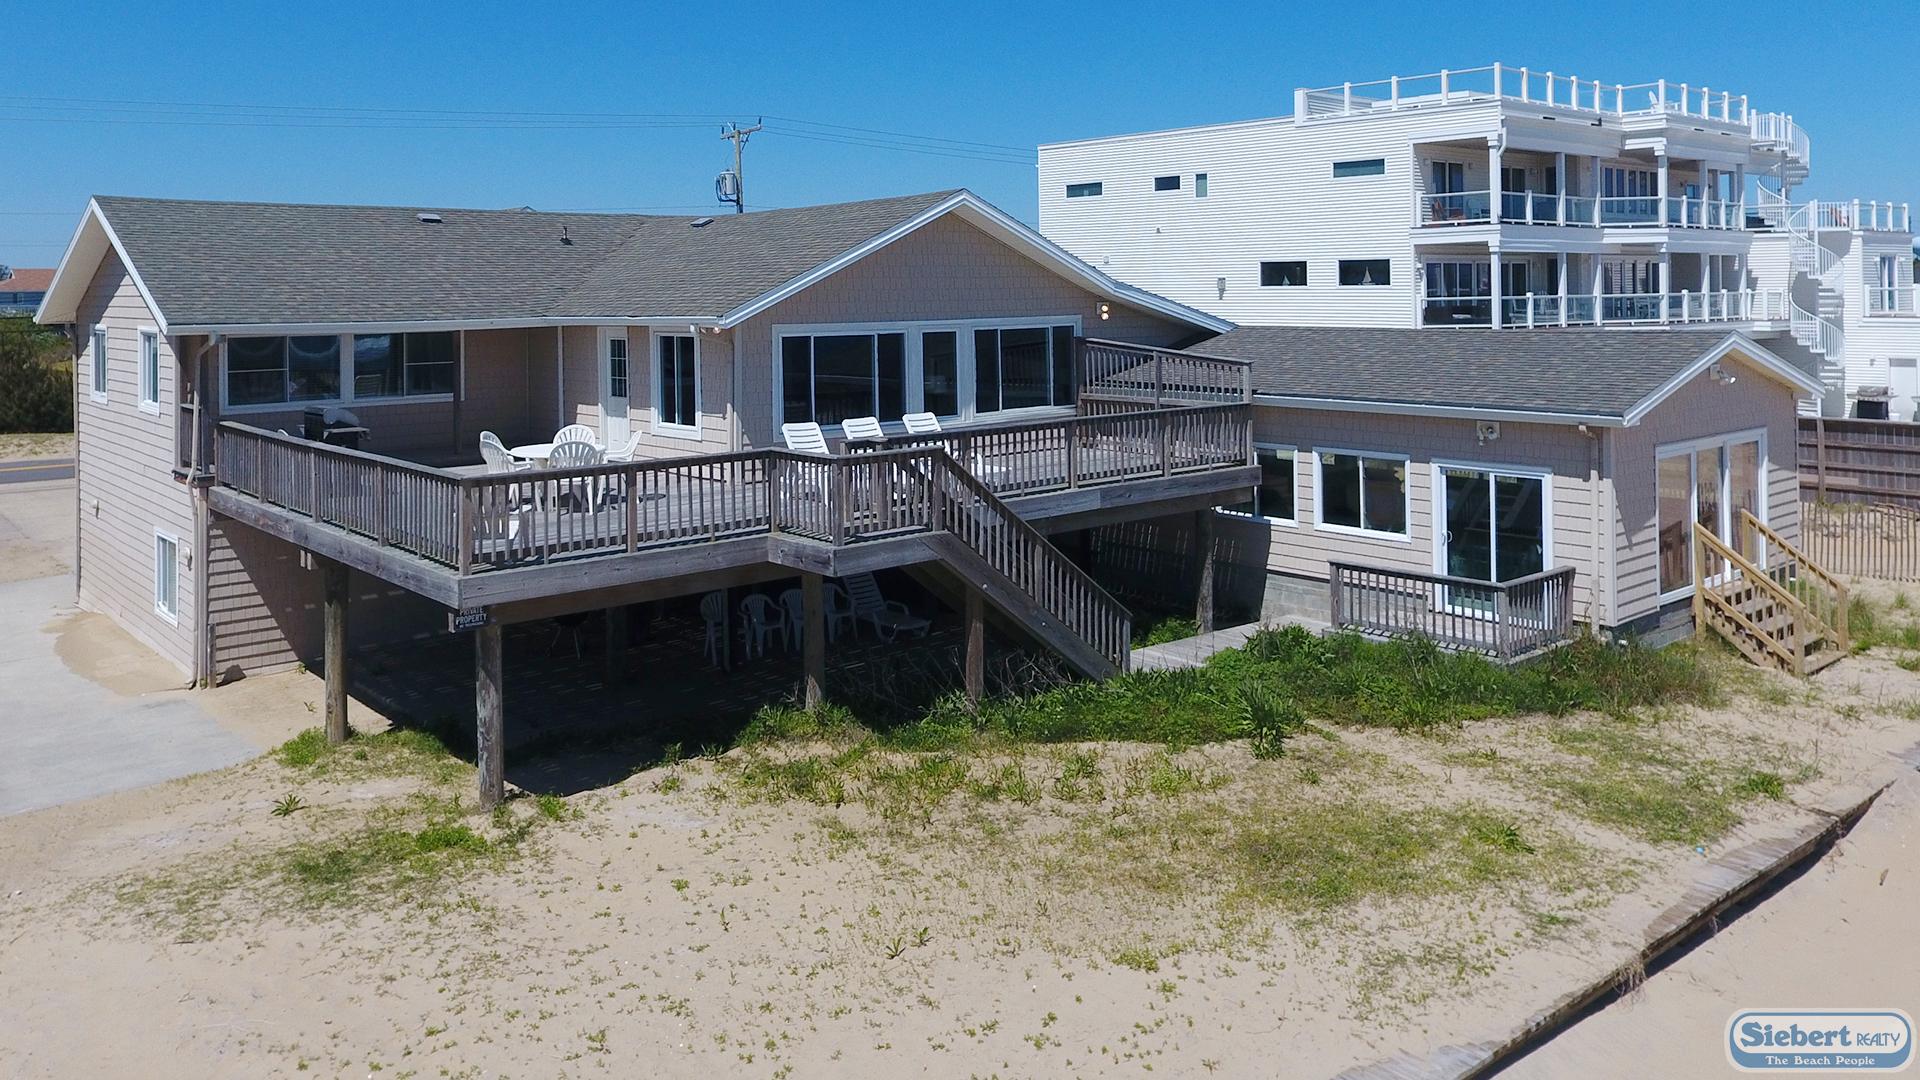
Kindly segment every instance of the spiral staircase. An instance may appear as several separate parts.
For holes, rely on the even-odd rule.
[[[1830,205],[1812,201],[1795,206],[1785,194],[1760,187],[1755,212],[1768,228],[1787,234],[1791,277],[1784,299],[1789,330],[1794,339],[1818,359],[1817,376],[1830,386],[1844,385],[1845,372],[1843,318],[1845,299],[1841,257],[1820,242],[1820,229],[1842,227],[1833,219]]]

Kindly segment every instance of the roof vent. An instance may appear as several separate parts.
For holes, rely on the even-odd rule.
[[[701,217],[690,222],[690,226],[694,228],[702,228],[712,223],[714,219],[711,217]]]
[[[416,217],[419,222],[425,224],[440,224],[444,222],[441,214],[432,212],[421,212],[416,214]]]

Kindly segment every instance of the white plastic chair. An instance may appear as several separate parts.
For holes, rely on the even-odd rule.
[[[882,426],[877,417],[851,417],[842,421],[842,429],[845,436],[849,441],[882,441],[885,437]]]
[[[548,469],[556,470],[597,466],[605,463],[605,457],[599,446],[579,441],[566,441],[555,444],[548,459]],[[555,494],[571,493],[577,502],[590,509],[598,507],[603,488],[598,478],[570,478],[551,482]]]
[[[700,603],[700,612],[705,625],[705,651],[710,664],[716,668],[721,666],[726,622],[726,593],[723,589],[706,593]]]
[[[563,427],[556,432],[552,440],[555,446],[569,442],[583,442],[596,447],[600,445],[598,434],[590,426],[579,424],[571,424]]]
[[[803,423],[783,423],[781,427],[782,438],[788,450],[799,453],[828,454],[829,449],[819,424],[811,422]]]
[[[494,474],[525,470],[531,467],[531,463],[514,459],[497,435],[490,431],[481,431],[479,438],[480,454],[489,474]]]
[[[867,619],[873,626],[877,637],[883,642],[892,642],[900,632],[907,632],[924,638],[930,626],[929,620],[913,614],[905,604],[885,599],[871,573],[859,573],[842,579],[847,589],[854,619]]]
[[[642,443],[644,432],[635,432],[624,447],[607,451],[606,460],[612,462],[628,463],[636,460]]]
[[[942,434],[942,428],[936,415],[930,412],[923,412],[903,415],[902,421],[908,434],[917,435]]]
[[[774,602],[763,594],[756,593],[748,596],[740,603],[740,611],[744,619],[741,632],[748,656],[765,655],[767,639],[777,633],[784,649],[789,645],[788,632],[784,616]]]
[[[792,651],[799,646],[806,632],[804,593],[800,588],[790,588],[780,593],[779,602],[789,628],[788,641],[788,650]]]

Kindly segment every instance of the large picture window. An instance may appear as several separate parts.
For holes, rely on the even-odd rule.
[[[1317,454],[1318,468],[1316,491],[1319,525],[1406,536],[1407,532],[1407,459],[1397,457],[1374,456],[1342,451],[1325,451]]]
[[[1073,406],[1076,397],[1075,340],[1080,327],[1066,318],[775,327],[775,390],[780,423],[815,421],[823,426],[840,424],[849,418],[873,416],[888,424],[898,423],[905,414],[923,412],[962,420],[1010,410]]]
[[[226,341],[225,398],[227,406],[258,406],[346,400],[373,400],[450,395],[458,388],[459,342],[457,331],[396,334],[312,335],[276,337],[233,337]]]
[[[1260,482],[1252,489],[1249,501],[1222,507],[1227,512],[1274,520],[1292,522],[1295,518],[1295,451],[1290,447],[1261,445],[1255,448],[1256,459],[1261,471]]]
[[[1069,326],[980,329],[975,332],[975,412],[981,412],[1073,404],[1071,347],[1073,328]]]
[[[656,338],[658,422],[663,426],[690,428],[698,427],[698,394],[697,351],[695,338],[689,335],[662,335]]]
[[[923,407],[925,411],[941,416],[958,416],[960,409],[958,371],[959,335],[955,330],[924,332],[921,337]]]
[[[896,421],[904,414],[904,332],[788,336],[782,340],[783,422],[812,421],[823,425],[838,424],[850,417],[876,416],[884,421]]]

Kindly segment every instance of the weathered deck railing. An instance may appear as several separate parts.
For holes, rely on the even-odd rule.
[[[1248,361],[1086,338],[1082,342],[1080,398],[1113,399],[1154,404],[1228,404],[1252,401],[1251,365]]]
[[[1423,637],[1449,649],[1482,653],[1507,663],[1571,640],[1573,567],[1560,567],[1499,584],[1453,576],[1335,562],[1330,564],[1331,621],[1334,628],[1390,637]]]
[[[822,458],[768,450],[565,469],[466,475],[226,422],[216,431],[217,482],[223,487],[463,573],[783,531],[837,544],[926,524],[925,519],[895,519],[920,481],[893,457],[871,453]],[[1251,410],[1237,405],[1147,410],[960,431],[929,439],[900,439],[890,449],[946,450],[996,498],[1033,495],[1249,464]]]

